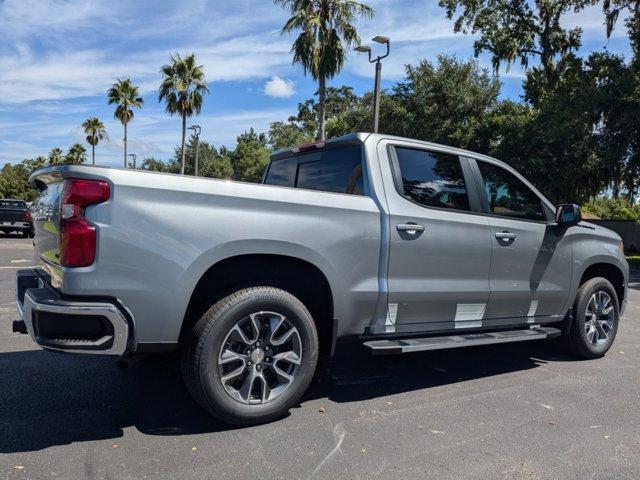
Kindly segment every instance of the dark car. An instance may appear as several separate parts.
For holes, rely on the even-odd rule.
[[[21,233],[25,237],[33,238],[34,234],[34,230],[31,213],[26,202],[21,200],[3,199],[0,202],[0,231],[6,234],[16,231]]]

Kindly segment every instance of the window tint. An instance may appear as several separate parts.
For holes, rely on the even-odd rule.
[[[265,179],[265,183],[270,185],[289,186],[305,189],[329,192],[364,195],[364,187],[361,150],[360,145],[350,145],[350,146],[317,151],[288,158],[272,161]]]
[[[27,207],[26,203],[22,201],[0,200],[0,209],[26,209]]]
[[[278,186],[295,186],[295,181],[296,171],[298,163],[296,157],[292,158],[287,158],[274,161],[270,164],[265,181],[266,184]]]
[[[415,202],[425,206],[463,210],[469,210],[469,202],[465,183],[459,159],[455,156],[406,148],[396,148],[396,152],[401,175],[403,192],[405,197]]]
[[[542,221],[546,220],[541,201],[533,192],[514,175],[500,167],[484,162],[479,161],[478,164],[481,172],[490,209],[491,212],[497,215],[529,220]]]

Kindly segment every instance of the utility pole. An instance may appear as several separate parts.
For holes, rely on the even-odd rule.
[[[354,49],[359,52],[368,54],[369,62],[376,64],[375,69],[374,98],[373,115],[372,127],[373,125],[373,133],[378,133],[379,129],[379,116],[380,106],[381,84],[381,77],[382,65],[381,60],[389,56],[390,50],[390,38],[383,36],[377,36],[372,39],[374,42],[386,45],[387,49],[386,54],[379,56],[376,59],[372,58],[372,49],[368,46],[360,45]]]
[[[194,131],[195,139],[195,164],[194,175],[198,177],[199,165],[199,138],[201,131],[201,127],[198,125],[193,125],[187,128]]]
[[[132,157],[133,163],[133,169],[136,169],[136,163],[137,155],[134,153],[126,155],[129,157]]]

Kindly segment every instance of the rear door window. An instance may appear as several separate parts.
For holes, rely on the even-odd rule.
[[[468,194],[460,161],[457,156],[416,149],[395,147],[401,179],[402,194],[406,198],[423,206],[468,211],[470,208]]]
[[[316,151],[292,157],[272,161],[265,177],[265,184],[281,186],[288,186],[304,189],[347,194],[364,195],[364,182],[361,149],[361,145],[351,145],[347,146]]]

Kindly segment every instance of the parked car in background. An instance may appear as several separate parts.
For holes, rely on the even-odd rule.
[[[26,202],[21,200],[5,199],[0,199],[0,231],[6,234],[14,232],[19,232],[25,237],[34,237],[34,230],[31,213]]]
[[[373,134],[355,134],[274,153],[261,185],[138,171],[71,165],[49,167],[36,171],[29,180],[41,192],[33,207],[37,214],[35,247],[42,267],[17,272],[17,301],[22,320],[14,322],[14,331],[28,332],[41,347],[56,351],[115,355],[126,361],[136,355],[180,349],[183,374],[188,390],[205,410],[228,423],[253,424],[278,418],[299,401],[313,377],[319,352],[333,353],[338,338],[354,335],[374,354],[396,354],[479,345],[522,342],[563,335],[573,352],[584,358],[600,358],[611,348],[625,304],[629,271],[618,234],[582,221],[579,206],[554,206],[512,168],[492,158],[459,149],[409,139]]]

